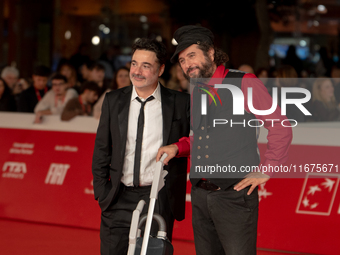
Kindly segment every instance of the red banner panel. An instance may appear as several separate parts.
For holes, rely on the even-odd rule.
[[[0,217],[50,223],[93,228],[99,228],[100,220],[100,210],[93,196],[91,165],[95,134],[85,133],[62,132],[18,129],[2,129],[0,133],[1,146],[0,161],[2,170],[0,180]]]
[[[91,164],[97,123],[91,118],[83,118],[63,124],[51,120],[47,125],[35,126],[31,121],[34,116],[26,115],[6,115],[7,120],[15,119],[10,126],[0,113],[0,172],[0,217],[7,218],[96,229],[100,227],[100,209],[93,195]],[[339,128],[307,125],[294,128],[294,139],[289,152],[289,159],[285,166],[295,173],[290,176],[278,173],[265,184],[259,186],[259,198],[258,247],[286,251],[333,255],[340,254],[340,247],[338,243],[338,230],[340,226],[340,198],[339,185],[340,145],[338,133]],[[174,239],[193,240],[191,221],[190,183],[188,180],[186,220],[174,223]],[[266,151],[265,134],[261,134],[259,147],[261,155]],[[17,121],[18,116],[28,123],[22,125]],[[78,127],[82,132],[75,132]]]

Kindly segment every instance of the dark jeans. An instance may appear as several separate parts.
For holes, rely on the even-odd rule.
[[[142,215],[147,213],[149,205],[149,199],[151,187],[140,187],[133,189],[126,188],[124,185],[121,185],[119,193],[115,199],[106,211],[102,212],[101,217],[100,237],[101,239],[101,255],[126,255],[128,250],[128,238],[132,216],[132,214],[136,207],[139,201],[143,199],[146,203],[141,214]],[[154,212],[159,214],[163,217],[167,224],[167,237],[171,240],[174,220],[167,197],[166,190],[164,186],[158,195],[158,199],[156,201]],[[158,230],[157,222],[153,222],[151,232],[152,235],[156,235]]]
[[[226,190],[209,191],[193,186],[191,191],[192,209],[192,220],[196,253],[198,255],[256,255],[257,224],[258,216],[258,189],[256,188],[249,196],[246,194],[249,188],[236,192],[232,187]]]

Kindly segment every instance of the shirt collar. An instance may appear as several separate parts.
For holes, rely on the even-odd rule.
[[[215,72],[212,77],[212,81],[216,82],[215,83],[215,85],[218,80],[219,83],[223,83],[222,82],[228,72],[228,68],[227,70],[223,65],[219,65],[221,66],[218,66],[216,70],[215,71]]]
[[[159,82],[158,82],[157,86],[153,93],[149,96],[154,96],[154,98],[160,102],[161,102],[160,84]],[[136,97],[138,97],[138,95],[134,86],[133,87],[131,99],[131,101],[136,100]],[[145,99],[141,98],[139,98],[143,101],[145,101]]]
[[[210,89],[216,84],[221,84],[227,74],[229,70],[224,67],[224,65],[221,65],[217,67],[212,77],[208,79],[205,79],[207,83],[203,84],[202,82],[202,85],[208,87]]]
[[[219,65],[221,66],[218,66],[213,75],[212,78],[224,78],[226,74],[227,70],[223,65]]]

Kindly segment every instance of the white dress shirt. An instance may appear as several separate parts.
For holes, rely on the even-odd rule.
[[[40,111],[46,110],[50,110],[54,116],[54,114],[61,114],[65,106],[69,100],[73,98],[78,97],[78,93],[74,89],[70,88],[66,90],[66,94],[64,100],[59,100],[61,99],[56,100],[56,97],[54,92],[52,89],[48,91],[38,103],[35,107],[34,112],[36,113]]]
[[[144,124],[142,148],[141,153],[140,176],[139,185],[144,186],[151,185],[156,164],[156,157],[158,150],[162,145],[163,141],[163,130],[162,109],[160,87],[159,83],[152,95],[155,99],[150,101],[145,104],[144,113]],[[136,140],[138,118],[141,106],[141,103],[136,100],[137,94],[134,85],[133,87],[129,112],[127,137],[123,171],[123,175],[121,181],[125,186],[133,186],[134,164]],[[140,98],[143,102],[145,99]]]

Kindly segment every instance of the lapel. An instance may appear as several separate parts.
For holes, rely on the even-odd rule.
[[[175,96],[167,89],[161,85],[160,84],[161,92],[162,108],[163,128],[163,145],[167,145],[168,139],[169,139],[170,131],[171,128],[175,105],[174,104],[175,100]]]
[[[121,157],[123,160],[125,153],[126,142],[127,136],[128,122],[129,112],[132,90],[132,85],[131,85],[122,90],[122,92],[118,100],[119,101],[118,106],[118,119],[119,123],[120,139]]]

